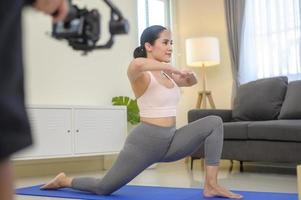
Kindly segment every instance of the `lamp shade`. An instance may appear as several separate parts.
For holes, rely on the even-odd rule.
[[[220,62],[219,46],[219,42],[217,38],[213,37],[199,37],[197,38],[190,38],[186,39],[186,61],[188,66],[194,67],[209,66],[218,65]]]

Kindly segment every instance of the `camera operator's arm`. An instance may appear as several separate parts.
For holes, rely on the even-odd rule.
[[[55,22],[56,22],[64,20],[68,13],[69,7],[67,0],[27,0],[27,2],[32,4],[36,9],[41,11],[47,14],[52,15],[54,23]]]
[[[137,79],[144,74],[145,71],[151,71],[160,70],[168,72],[171,74],[177,74],[181,75],[182,74],[181,71],[180,71],[171,65],[167,63],[157,61],[153,59],[145,58],[140,58],[142,57],[138,58],[135,58],[130,64],[128,68],[128,76],[131,82],[133,82]]]

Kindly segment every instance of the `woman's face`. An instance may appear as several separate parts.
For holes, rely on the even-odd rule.
[[[171,35],[170,31],[166,30],[164,30],[159,34],[159,38],[155,41],[153,45],[146,43],[145,45],[147,52],[147,57],[155,59],[161,62],[169,62],[171,61],[172,51],[172,44]]]

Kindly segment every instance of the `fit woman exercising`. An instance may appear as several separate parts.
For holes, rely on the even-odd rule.
[[[134,54],[134,58],[128,68],[128,77],[139,106],[141,123],[130,133],[116,161],[103,178],[84,177],[72,178],[68,177],[62,172],[41,188],[44,189],[53,189],[65,187],[91,192],[102,195],[109,195],[129,182],[144,170],[151,165],[158,162],[169,162],[178,160],[190,155],[194,152],[199,145],[204,142],[205,150],[205,167],[206,175],[203,196],[208,197],[220,196],[238,199],[242,198],[241,195],[233,193],[217,184],[218,168],[222,150],[223,142],[223,124],[221,119],[216,116],[210,116],[200,119],[181,128],[176,129],[175,125],[176,119],[176,107],[180,97],[180,91],[179,87],[191,86],[198,83],[193,73],[189,71],[180,71],[169,64],[172,52],[172,46],[171,33],[164,27],[156,25],[145,29],[141,36],[140,42],[140,46],[135,49]]]

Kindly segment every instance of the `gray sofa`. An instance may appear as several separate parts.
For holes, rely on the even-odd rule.
[[[270,162],[301,163],[301,81],[293,81],[289,83],[287,77],[274,77],[272,78],[260,79],[240,86],[237,91],[232,110],[208,109],[193,109],[188,112],[188,123],[210,115],[216,115],[222,117],[224,124],[224,144],[223,148],[222,159],[235,160],[240,161],[242,171],[244,161]],[[204,157],[204,148],[202,144],[191,156],[191,170],[193,166],[193,161]]]

